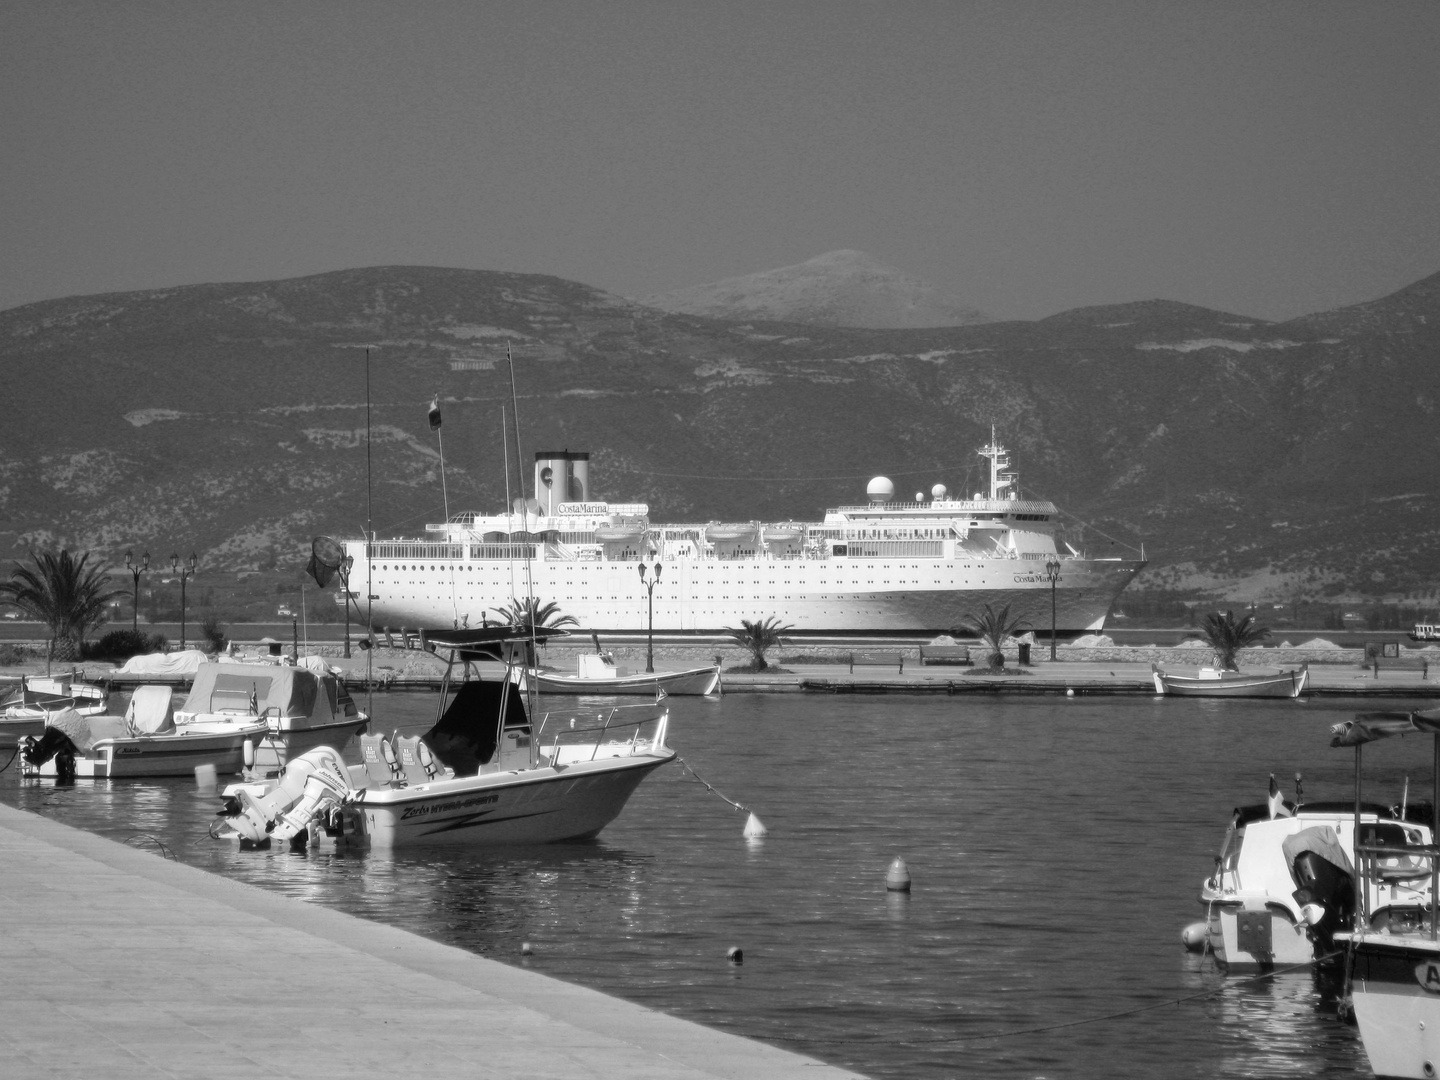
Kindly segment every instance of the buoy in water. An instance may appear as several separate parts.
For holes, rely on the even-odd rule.
[[[1075,696],[1075,692],[1073,688],[1068,688],[1066,692],[1066,697],[1071,697]]]
[[[911,888],[911,877],[906,864],[903,859],[897,856],[893,860],[889,866],[886,877],[886,885],[887,891],[909,892]]]
[[[213,764],[207,763],[196,766],[194,770],[196,785],[199,789],[213,791],[217,784],[217,767]]]
[[[751,811],[744,827],[743,833],[743,837],[747,839],[757,839],[766,836],[768,831],[758,817]]]
[[[533,949],[531,943],[527,942],[522,942],[520,950],[522,956],[529,956],[533,954]]]
[[[1204,949],[1208,936],[1207,924],[1202,921],[1189,924],[1182,930],[1181,937],[1182,942],[1187,950],[1193,952],[1199,952]]]
[[[743,964],[743,951],[738,947],[731,946],[727,951],[727,959],[731,964],[738,965]]]

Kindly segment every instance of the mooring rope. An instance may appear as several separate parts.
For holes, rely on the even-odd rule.
[[[676,759],[682,767],[682,775],[687,772],[692,776],[708,790],[736,809],[746,813],[751,813],[749,808],[727,797],[698,775],[692,767],[681,757],[677,754]]]
[[[128,846],[132,846],[131,841],[136,840],[147,841],[156,845],[164,858],[171,860],[178,861],[178,859],[167,845],[155,836],[141,833],[143,834],[132,834],[122,842]]]
[[[2,773],[9,768],[19,754],[21,748],[17,745],[14,749],[10,758],[5,764],[4,766],[0,766],[0,773]]]

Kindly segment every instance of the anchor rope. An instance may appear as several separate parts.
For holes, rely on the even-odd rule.
[[[736,809],[746,813],[751,813],[749,808],[727,797],[702,778],[684,759],[677,754],[676,760],[681,764],[682,775],[688,772],[694,779],[700,783],[709,791]]]
[[[3,773],[14,762],[20,751],[20,747],[17,745],[12,752],[10,759],[6,762],[4,766],[0,766],[0,773]]]

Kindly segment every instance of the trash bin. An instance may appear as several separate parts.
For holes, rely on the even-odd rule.
[[[1027,642],[1022,642],[1018,644],[1018,663],[1023,666],[1030,664],[1031,660],[1030,654],[1031,652],[1031,644]]]

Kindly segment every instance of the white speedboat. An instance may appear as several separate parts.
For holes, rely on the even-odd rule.
[[[668,709],[661,703],[594,710],[537,713],[527,707],[519,676],[531,643],[563,632],[502,626],[437,633],[431,639],[452,652],[439,700],[442,710],[435,725],[422,737],[362,736],[360,765],[347,766],[333,748],[321,747],[295,758],[275,781],[233,785],[225,791],[224,821],[242,845],[334,843],[381,849],[437,844],[478,846],[559,842],[592,838],[616,817],[643,778],[676,756],[666,744]],[[472,661],[500,658],[506,665],[505,677],[494,682],[470,678]],[[450,697],[451,675],[458,660],[465,676]]]
[[[1353,929],[1335,934],[1337,943],[1348,948],[1346,997],[1341,1002],[1352,1010],[1372,1069],[1381,1077],[1434,1078],[1440,1065],[1440,930],[1432,908],[1404,925],[1376,926],[1367,906],[1353,915]],[[1440,807],[1440,709],[1406,714],[1365,714],[1334,728],[1333,747],[1355,747],[1356,803],[1360,801],[1362,746],[1377,739],[1416,733],[1433,735],[1432,805]],[[1360,896],[1367,896],[1376,885],[1383,887],[1390,849],[1382,845],[1362,844],[1359,850]],[[1440,849],[1432,845],[1419,854],[1427,860],[1433,894],[1440,892]]]
[[[256,744],[254,762],[247,762],[247,771],[259,777],[275,776],[290,759],[323,744],[342,749],[349,740],[368,726],[369,718],[359,710],[340,678],[321,661],[310,666],[278,661],[274,663],[227,661],[203,663],[197,668],[189,695],[175,713],[176,725],[187,726],[211,722],[228,723],[246,717],[262,719],[269,730]]]
[[[690,695],[709,696],[720,690],[720,667],[716,665],[679,670],[652,672],[631,672],[618,665],[610,654],[597,652],[579,655],[575,675],[529,668],[524,677],[533,679],[539,691],[546,694],[622,695],[643,695],[658,698],[663,695]]]
[[[143,778],[193,775],[198,767],[210,765],[218,776],[239,773],[269,729],[265,721],[253,716],[193,721],[177,725],[170,687],[142,686],[134,692],[124,717],[104,715],[83,716],[74,710],[65,710],[51,717],[41,735],[22,738],[20,755],[22,775],[76,779]]]
[[[1169,673],[1152,663],[1152,677],[1158,694],[1178,696],[1231,697],[1269,697],[1298,698],[1307,688],[1309,675],[1307,662],[1295,670],[1269,673],[1244,673],[1201,667],[1194,676]]]
[[[104,714],[107,706],[107,695],[104,688],[80,681],[72,673],[58,676],[20,676],[18,682],[0,701],[0,738],[5,738],[7,745],[14,745],[12,740],[29,735],[38,736],[43,733],[48,718],[69,708],[83,716]]]
[[[1206,910],[1205,921],[1186,933],[1186,940],[1208,948],[1230,972],[1264,971],[1334,958],[1333,933],[1346,927],[1354,908],[1354,851],[1357,832],[1363,845],[1386,847],[1385,865],[1365,898],[1368,924],[1378,928],[1411,925],[1429,905],[1432,892],[1429,863],[1423,853],[1434,840],[1430,825],[1409,819],[1420,814],[1371,803],[1357,809],[1349,802],[1288,803],[1283,799],[1272,775],[1268,801],[1236,809],[1217,858],[1215,872],[1202,885],[1199,900]],[[1322,895],[1325,916],[1317,919],[1306,906]]]

